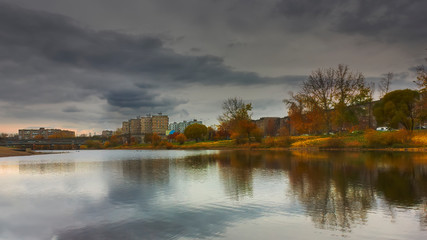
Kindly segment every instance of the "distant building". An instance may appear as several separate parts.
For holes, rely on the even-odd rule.
[[[140,118],[140,122],[141,126],[140,129],[141,133],[145,134],[146,133],[152,133],[152,127],[153,129],[152,122],[152,116],[150,115],[146,115],[148,116],[142,117]]]
[[[113,131],[111,130],[103,130],[101,135],[102,135],[103,138],[108,138],[112,136],[113,135]]]
[[[75,136],[75,132],[73,131],[57,129],[49,129],[41,128],[39,129],[19,129],[18,134],[18,138],[21,140],[35,139],[39,138],[43,139],[54,138],[74,138]]]
[[[121,129],[123,134],[128,134],[129,132],[129,122],[125,121],[123,122],[122,123],[122,127]]]
[[[202,124],[202,121],[198,121],[195,119],[191,121],[176,122],[169,124],[168,129],[171,130],[175,130],[173,131],[183,133],[185,129],[186,128],[191,125],[196,123],[201,124]]]
[[[259,128],[263,131],[265,137],[266,136],[277,136],[279,133],[279,129],[286,126],[287,122],[286,121],[287,117],[282,118],[278,117],[264,117],[257,120],[253,120],[253,121],[257,126]]]
[[[138,138],[142,140],[146,134],[156,133],[161,136],[166,136],[166,132],[168,128],[169,118],[168,116],[161,113],[157,115],[147,115],[143,117],[139,117],[139,116],[135,119],[131,119],[122,123],[122,135],[130,135],[131,137]]]
[[[141,121],[139,117],[136,119],[130,119],[129,122],[130,130],[130,134],[134,135],[138,135],[141,134]]]
[[[166,130],[168,130],[168,126],[169,120],[168,116],[164,115],[163,116],[160,112],[158,115],[152,116],[151,121],[152,119],[152,123],[151,127],[152,133],[155,133],[159,135],[164,135],[166,134]]]

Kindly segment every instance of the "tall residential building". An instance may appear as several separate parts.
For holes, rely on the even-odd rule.
[[[167,115],[163,115],[161,112],[157,115],[147,115],[143,117],[138,117],[135,119],[131,119],[122,123],[122,134],[125,135],[130,133],[133,137],[139,137],[142,139],[145,134],[155,133],[161,136],[165,136],[168,128],[169,119]]]
[[[129,120],[130,132],[133,135],[137,135],[141,134],[141,121],[139,117],[136,119],[131,119]]]
[[[151,115],[146,115],[148,116],[142,117],[140,119],[141,129],[141,133],[145,134],[146,133],[152,133],[152,119]]]
[[[152,116],[151,121],[152,119],[152,133],[155,133],[159,135],[165,135],[168,128],[168,125],[169,119],[167,115],[162,115],[160,112],[159,115],[156,115]]]
[[[122,129],[122,134],[129,134],[129,123],[128,121],[124,121],[123,123],[122,121],[122,127],[121,131]]]

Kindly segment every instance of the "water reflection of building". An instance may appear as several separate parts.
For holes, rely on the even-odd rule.
[[[19,173],[22,174],[49,174],[68,173],[75,172],[76,167],[74,162],[62,162],[58,163],[20,163],[19,166]]]
[[[158,159],[156,160],[130,160],[122,161],[122,169],[124,177],[134,181],[139,181],[139,182],[143,181],[147,182],[151,184],[164,184],[169,182],[169,160],[165,159]]]

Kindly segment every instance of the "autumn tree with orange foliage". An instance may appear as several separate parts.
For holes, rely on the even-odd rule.
[[[180,133],[182,134],[178,134],[175,138],[175,139],[181,146],[186,140],[187,142],[187,138],[184,134]]]
[[[65,131],[60,131],[58,132],[57,132],[49,136],[48,135],[48,139],[53,139],[68,138],[72,138],[76,136],[73,133]]]
[[[371,90],[365,83],[365,79],[362,73],[349,71],[348,66],[340,64],[337,68],[319,69],[313,71],[309,77],[303,82],[301,90],[296,94],[291,94],[290,98],[283,101],[288,107],[288,112],[290,119],[291,127],[297,134],[310,133],[318,133],[322,132],[329,133],[334,128],[341,131],[346,127],[350,127],[357,122],[357,118],[362,112],[362,107],[359,105],[370,102]]]
[[[291,97],[290,99],[285,99],[284,102],[289,107],[288,114],[291,128],[294,129],[296,134],[309,134],[318,133],[324,128],[323,115],[322,109],[315,104],[315,102],[310,101],[305,95],[300,93],[296,94],[290,93]]]
[[[218,127],[217,131],[215,131],[214,140],[222,140],[229,139],[230,137],[230,132],[226,130],[225,125],[224,127],[221,123]]]
[[[44,136],[42,135],[36,135],[34,138],[34,139],[39,140],[45,139],[44,138]]]
[[[171,141],[176,140],[176,137],[181,133],[175,132],[172,134],[170,134],[167,136],[168,140],[173,140]]]
[[[241,98],[234,97],[236,98],[230,98],[224,101],[222,106],[223,110],[223,113],[218,119],[222,128],[231,133],[231,138],[236,140],[237,143],[241,143],[255,141],[261,141],[262,135],[262,131],[252,122],[251,117],[252,103],[245,104]]]

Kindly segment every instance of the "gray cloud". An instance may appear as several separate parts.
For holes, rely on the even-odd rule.
[[[116,112],[129,117],[138,112],[178,112],[182,111],[174,108],[189,101],[165,94],[168,89],[181,88],[188,84],[209,85],[245,85],[270,83],[281,84],[294,77],[283,77],[277,78],[261,77],[255,72],[236,71],[226,65],[221,57],[211,55],[193,56],[182,55],[164,46],[164,42],[159,37],[125,34],[113,31],[97,31],[84,27],[71,18],[62,15],[27,9],[12,4],[0,3],[0,74],[2,85],[0,92],[0,101],[30,104],[44,104],[68,102],[84,102],[93,97],[104,99],[109,106],[105,110],[110,113]],[[82,112],[81,107],[60,106],[63,113],[73,113]],[[14,111],[8,114],[25,115],[25,111]],[[46,116],[53,113],[40,112],[40,116]]]
[[[187,102],[187,101],[171,98],[166,98],[156,99],[157,95],[146,91],[141,89],[139,90],[135,90],[113,90],[106,95],[107,100],[110,105],[117,107],[140,108],[151,108],[153,109],[157,107],[162,107],[175,106]]]
[[[383,0],[377,1],[359,0],[355,1],[323,0],[316,1],[306,0],[281,0],[277,5],[277,9],[276,13],[283,15],[287,19],[292,20],[293,30],[311,30],[323,26],[334,32],[349,34],[359,34],[365,36],[372,37],[387,41],[424,41],[427,36],[427,31],[425,30],[427,19],[424,9],[427,9],[427,2],[420,0],[409,1],[405,0]]]
[[[2,4],[0,11],[0,32],[1,30],[0,42],[4,48],[13,49],[5,54],[16,60],[21,58],[20,52],[25,55],[41,57],[57,63],[66,64],[70,67],[74,67],[99,71],[133,74],[144,76],[149,79],[159,80],[167,82],[178,82],[183,83],[202,82],[206,84],[248,84],[262,83],[268,80],[252,72],[233,71],[230,67],[226,66],[222,58],[210,55],[198,56],[189,56],[178,54],[170,49],[164,47],[161,39],[149,36],[137,36],[127,35],[111,31],[95,31],[81,27],[72,20],[66,17],[39,11],[33,11],[10,5]]]
[[[0,3],[0,100],[2,123],[6,117],[10,123],[14,123],[13,116],[34,121],[34,118],[63,121],[70,116],[100,123],[109,119],[116,122],[149,112],[162,112],[171,114],[171,121],[185,120],[189,116],[201,119],[214,119],[207,124],[215,124],[220,110],[221,100],[231,96],[240,96],[262,109],[254,109],[254,116],[280,116],[286,112],[281,101],[289,90],[295,90],[312,70],[321,67],[331,67],[344,63],[364,73],[367,78],[377,79],[385,72],[406,72],[409,67],[424,63],[426,34],[425,28],[426,16],[423,11],[426,7],[425,1],[382,0],[373,2],[362,0],[350,1],[328,0],[234,0],[192,1],[153,0],[139,1],[92,0],[58,1],[51,5],[51,0],[0,0],[12,3]],[[395,86],[402,86],[413,81],[413,73],[403,76]],[[83,111],[70,114],[63,110],[71,105]]]
[[[81,112],[83,111],[75,106],[68,106],[64,108],[63,109],[62,111],[66,113],[72,113]]]

